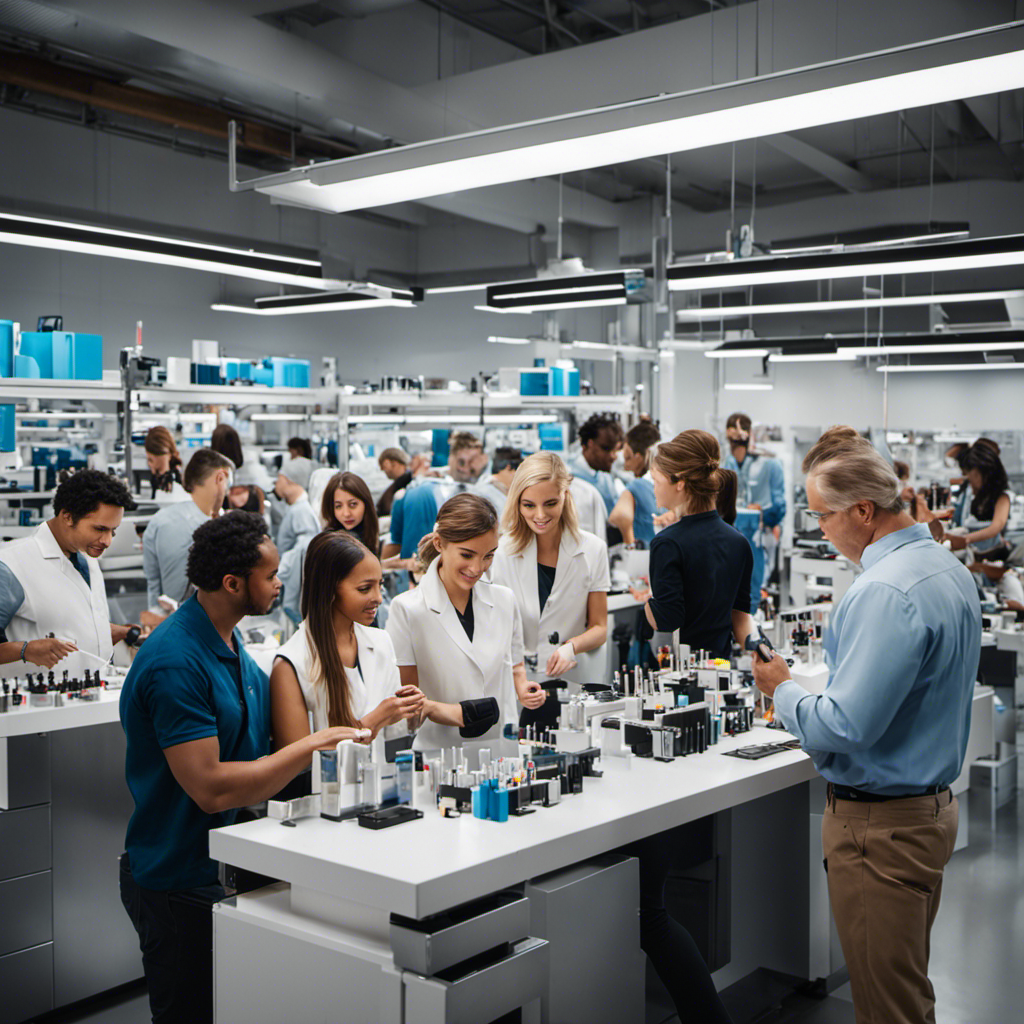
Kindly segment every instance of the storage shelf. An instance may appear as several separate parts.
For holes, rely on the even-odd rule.
[[[337,393],[336,389],[276,388],[262,386],[200,385],[175,386],[133,389],[133,396],[139,401],[149,403],[186,404],[257,405],[263,406],[284,405],[311,405],[325,404],[334,399]]]
[[[0,378],[0,400],[19,400],[23,401],[32,399],[45,400],[117,401],[124,395],[120,385],[114,382],[62,380],[35,378]]]

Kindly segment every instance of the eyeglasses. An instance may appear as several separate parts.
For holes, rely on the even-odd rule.
[[[842,511],[846,511],[854,506],[851,505],[843,509],[826,511],[823,512],[810,509],[804,509],[804,514],[819,523],[824,523],[826,519]]]

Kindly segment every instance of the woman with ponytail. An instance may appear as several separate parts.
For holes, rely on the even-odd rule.
[[[679,642],[716,657],[729,658],[733,636],[741,645],[756,628],[748,610],[753,556],[746,538],[723,521],[716,507],[719,490],[727,481],[720,464],[720,445],[710,433],[696,429],[682,432],[671,441],[660,444],[653,456],[651,470],[657,504],[677,514],[676,521],[654,537],[650,550],[651,593],[643,608],[653,629],[668,632],[679,630]],[[676,836],[671,830],[651,836],[625,849],[639,860],[641,945],[672,997],[681,1022],[727,1022],[731,1019],[719,998],[707,966],[688,931],[669,914],[665,902],[665,882],[678,854]]]
[[[182,485],[181,467],[183,463],[170,430],[164,426],[154,426],[148,431],[144,443],[144,448],[152,486],[152,498],[160,502],[188,501],[190,497]]]
[[[448,499],[438,511],[434,531],[421,541],[419,553],[423,577],[417,589],[400,594],[392,602],[386,629],[394,644],[403,684],[419,686],[427,698],[427,722],[419,729],[414,748],[427,751],[462,745],[465,739],[477,740],[497,755],[502,752],[501,739],[506,722],[518,729],[517,699],[525,708],[538,708],[546,697],[539,684],[527,681],[523,661],[522,625],[511,589],[481,580],[491,566],[498,544],[498,520],[492,503],[472,493],[459,493]]]

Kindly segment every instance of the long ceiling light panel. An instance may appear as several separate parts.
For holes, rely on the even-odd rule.
[[[54,249],[199,270],[275,283],[313,288],[336,287],[340,282],[323,278],[319,260],[265,253],[124,230],[85,225],[72,222],[6,213],[0,213],[0,243]]]
[[[1017,234],[959,241],[898,247],[885,250],[825,253],[800,256],[755,257],[712,264],[676,264],[667,269],[668,287],[675,291],[696,291],[809,281],[939,272],[1024,265],[1024,235]],[[1024,68],[1024,53],[1019,61]]]
[[[640,269],[628,269],[619,271],[591,273],[573,276],[541,278],[490,285],[486,292],[486,305],[477,307],[490,312],[513,313],[528,313],[559,309],[625,305],[629,296],[642,290],[646,283],[645,272]]]
[[[343,212],[564,173],[775,134],[1024,87],[1024,23],[1012,24],[684,93],[671,94],[509,126],[408,145],[307,166],[230,185],[235,190],[251,189],[332,212]]]
[[[947,334],[895,335],[881,338],[878,342],[865,344],[862,339],[839,339],[836,344],[840,353],[849,353],[849,358],[872,358],[893,355],[906,355],[1024,351],[1024,330],[1009,330],[991,334],[966,335]]]
[[[882,297],[866,297],[854,299],[755,304],[742,306],[696,307],[677,310],[677,321],[713,321],[737,317],[777,314],[831,312],[850,310],[914,307],[1024,298],[1024,289],[922,295]]]
[[[256,298],[254,306],[226,303],[215,303],[210,306],[212,310],[244,313],[253,315],[268,316],[292,315],[310,313],[346,311],[393,307],[411,308],[422,300],[422,289],[395,289],[373,286],[372,290],[361,290],[351,289],[292,295],[274,296]]]

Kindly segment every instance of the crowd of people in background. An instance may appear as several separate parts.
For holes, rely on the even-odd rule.
[[[387,485],[376,502],[364,477],[317,466],[308,440],[291,437],[274,481],[226,423],[184,465],[167,428],[151,429],[145,444],[154,495],[164,504],[146,527],[143,546],[149,605],[143,626],[172,621],[138,657],[122,693],[122,717],[128,736],[128,780],[137,804],[122,864],[122,899],[139,932],[175,950],[184,941],[208,950],[209,905],[222,896],[203,842],[208,828],[231,821],[232,809],[284,791],[318,750],[340,741],[412,734],[420,751],[477,743],[495,751],[517,727],[555,724],[558,708],[545,683],[587,682],[604,660],[608,637],[609,547],[650,550],[649,587],[634,590],[639,651],[655,633],[678,632],[680,642],[723,658],[757,640],[755,617],[773,573],[786,502],[782,462],[754,444],[751,417],[735,412],[726,422],[726,453],[712,434],[692,429],[665,440],[652,420],[643,417],[625,432],[616,416],[596,413],[579,427],[576,457],[499,446],[489,456],[479,436],[464,430],[449,434],[447,453],[414,454],[388,446],[376,458]],[[948,523],[910,483],[909,466],[890,464],[851,427],[826,432],[805,461],[809,515],[840,553],[865,563],[862,590],[879,597],[873,610],[860,598],[856,616],[836,614],[835,648],[855,643],[855,618],[877,619],[879,607],[913,634],[917,606],[957,608],[943,651],[972,650],[978,607],[961,608],[972,578],[998,586],[1007,603],[1024,611],[1024,593],[1004,538],[1011,500],[998,445],[984,438],[946,453],[961,473],[962,493]],[[676,842],[668,831],[626,848],[640,863],[640,941],[685,1020],[729,1020],[693,939],[668,911],[664,895]],[[839,829],[836,807],[860,793],[862,761],[885,760],[889,790],[917,781],[912,762],[865,745],[863,759],[848,757],[849,738],[835,730],[836,697],[812,697],[793,684],[784,660],[754,666],[757,684],[769,697],[778,691],[787,729],[814,741],[820,768],[833,786],[826,831]],[[833,901],[844,944],[853,943],[866,900],[885,905],[891,893],[859,882],[866,851],[840,850],[837,831]],[[278,601],[295,630],[277,652],[267,687],[253,673],[236,627],[243,616],[266,615]],[[947,791],[960,733],[947,727],[925,791],[911,789],[907,799],[933,798],[943,840],[928,847],[929,870],[940,872],[957,810]],[[175,1006],[187,1016],[208,1003],[208,984],[181,986],[200,961],[149,962],[144,958],[153,1006]],[[910,937],[885,960],[926,974],[886,983],[927,1007],[927,920],[892,921]],[[877,997],[878,956],[848,951],[856,1002]],[[160,916],[152,895],[169,887],[194,895],[173,929]],[[886,556],[922,581],[920,592],[900,598],[877,563]],[[246,687],[244,724],[220,721],[211,706],[230,698],[233,677]],[[870,719],[878,709],[847,669],[841,685],[854,687],[841,715]],[[157,802],[174,818],[173,862],[152,849],[152,837],[165,831]],[[928,674],[910,645],[902,654],[902,684]],[[963,703],[968,669],[946,680],[950,708]],[[185,680],[171,684],[168,665]],[[915,739],[892,735],[909,750]]]

